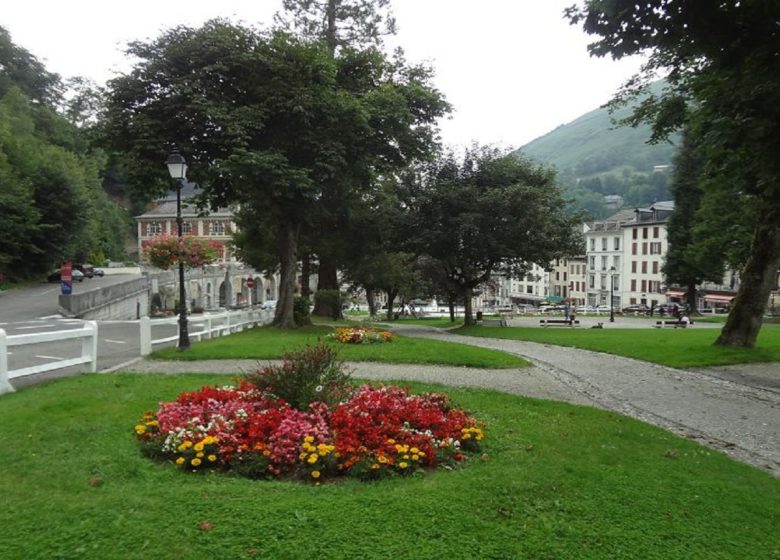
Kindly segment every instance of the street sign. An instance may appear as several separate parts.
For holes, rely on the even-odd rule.
[[[62,263],[60,274],[61,284],[61,293],[64,295],[68,295],[72,293],[72,261],[66,261]]]
[[[246,284],[247,288],[252,289],[255,285],[254,279],[250,277],[246,280]]]

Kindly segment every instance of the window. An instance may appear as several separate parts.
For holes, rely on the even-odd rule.
[[[590,249],[591,251],[595,251],[595,238],[590,238]]]
[[[191,222],[183,222],[182,225],[182,232],[183,234],[187,234],[192,232],[192,226]]]
[[[614,244],[613,245],[614,250],[616,251],[620,250],[620,237],[614,237],[613,240]]]
[[[621,275],[618,274],[614,275],[613,284],[613,291],[619,291],[620,281],[620,276]]]
[[[659,227],[654,227],[653,230],[653,238],[659,238]]]
[[[659,242],[651,242],[650,245],[650,254],[661,254],[661,243]]]
[[[618,256],[613,256],[612,262],[613,262],[612,266],[614,267],[616,271],[620,270],[620,257]]]
[[[647,255],[648,253],[648,244],[647,242],[643,242],[642,245],[642,253],[643,255]]]
[[[603,274],[602,273],[600,280],[600,289],[604,290],[607,289],[607,276]]]
[[[633,229],[632,232],[632,237],[633,239],[637,239],[638,237],[638,231],[637,229]]]
[[[589,260],[590,269],[593,270],[595,269],[595,256],[591,256],[590,255]]]
[[[601,259],[601,270],[603,271],[607,270],[608,257],[606,256],[602,256]]]
[[[564,270],[563,277],[563,281],[566,282],[568,278],[567,279],[568,273],[565,271]]]
[[[556,271],[555,276],[556,281],[560,281],[560,272],[558,271]]]
[[[223,222],[213,222],[211,225],[211,235],[224,235],[225,233],[225,226]]]
[[[603,251],[607,251],[608,249],[608,239],[605,237],[604,237],[600,240],[602,241],[601,246],[602,244],[602,249]]]
[[[632,243],[632,255],[636,255],[637,253],[637,243]]]
[[[527,285],[526,288],[526,293],[531,294],[533,294],[533,286],[531,285]]]
[[[636,279],[632,279],[631,282],[631,291],[636,291]]]
[[[659,263],[657,262],[653,262],[652,265],[652,270],[653,274],[657,274],[659,271]]]
[[[647,262],[645,261],[644,260],[641,264],[641,270],[642,274],[646,274],[647,272]]]
[[[647,239],[648,237],[648,229],[650,228],[645,227],[643,228],[642,237],[643,239]]]
[[[631,271],[632,273],[636,273],[637,271],[637,263],[636,261],[632,261],[631,266]]]
[[[150,222],[148,225],[147,231],[148,235],[158,235],[162,233],[162,224],[159,222]]]
[[[641,283],[641,290],[642,292],[646,292],[647,290],[647,280],[642,280]]]
[[[595,276],[594,274],[590,274],[589,277],[589,287],[592,289],[596,288],[595,287]]]

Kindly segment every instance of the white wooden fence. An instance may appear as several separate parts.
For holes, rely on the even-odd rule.
[[[198,315],[188,317],[189,333],[190,339],[200,340],[222,336],[239,331],[252,326],[271,324],[274,312],[270,310],[250,309],[248,310],[228,311]],[[168,318],[158,319],[151,319],[147,317],[140,318],[140,348],[142,357],[152,353],[153,345],[179,340],[179,318],[175,316]],[[176,334],[153,339],[153,328],[166,325],[176,325]]]
[[[95,372],[97,368],[97,353],[98,327],[95,321],[87,321],[82,328],[70,330],[16,335],[7,335],[4,330],[0,328],[0,394],[14,391],[9,381],[13,378],[45,372],[81,364],[90,364],[90,371]],[[12,347],[64,340],[82,339],[81,355],[74,358],[64,359],[39,365],[13,370],[8,370],[8,348]]]

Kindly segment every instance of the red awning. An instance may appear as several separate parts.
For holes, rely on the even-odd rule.
[[[684,291],[671,289],[667,289],[666,294],[667,297],[672,297],[681,298],[688,292]]]
[[[703,297],[704,301],[723,303],[729,303],[733,300],[735,296],[710,294],[708,294]]]

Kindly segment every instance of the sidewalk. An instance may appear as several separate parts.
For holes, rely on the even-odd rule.
[[[374,380],[411,380],[456,386],[487,388],[538,398],[558,400],[612,410],[647,422],[692,439],[780,477],[780,393],[774,373],[778,364],[762,364],[744,371],[733,366],[696,371],[680,370],[627,358],[583,350],[528,342],[459,336],[437,329],[421,327],[398,327],[405,335],[442,340],[496,349],[524,357],[534,363],[532,368],[492,370],[457,367],[417,365],[397,365],[363,362],[347,363],[356,377]],[[258,360],[218,360],[186,362],[141,360],[120,370],[129,372],[158,373],[176,373],[193,372],[236,374],[257,368]]]

